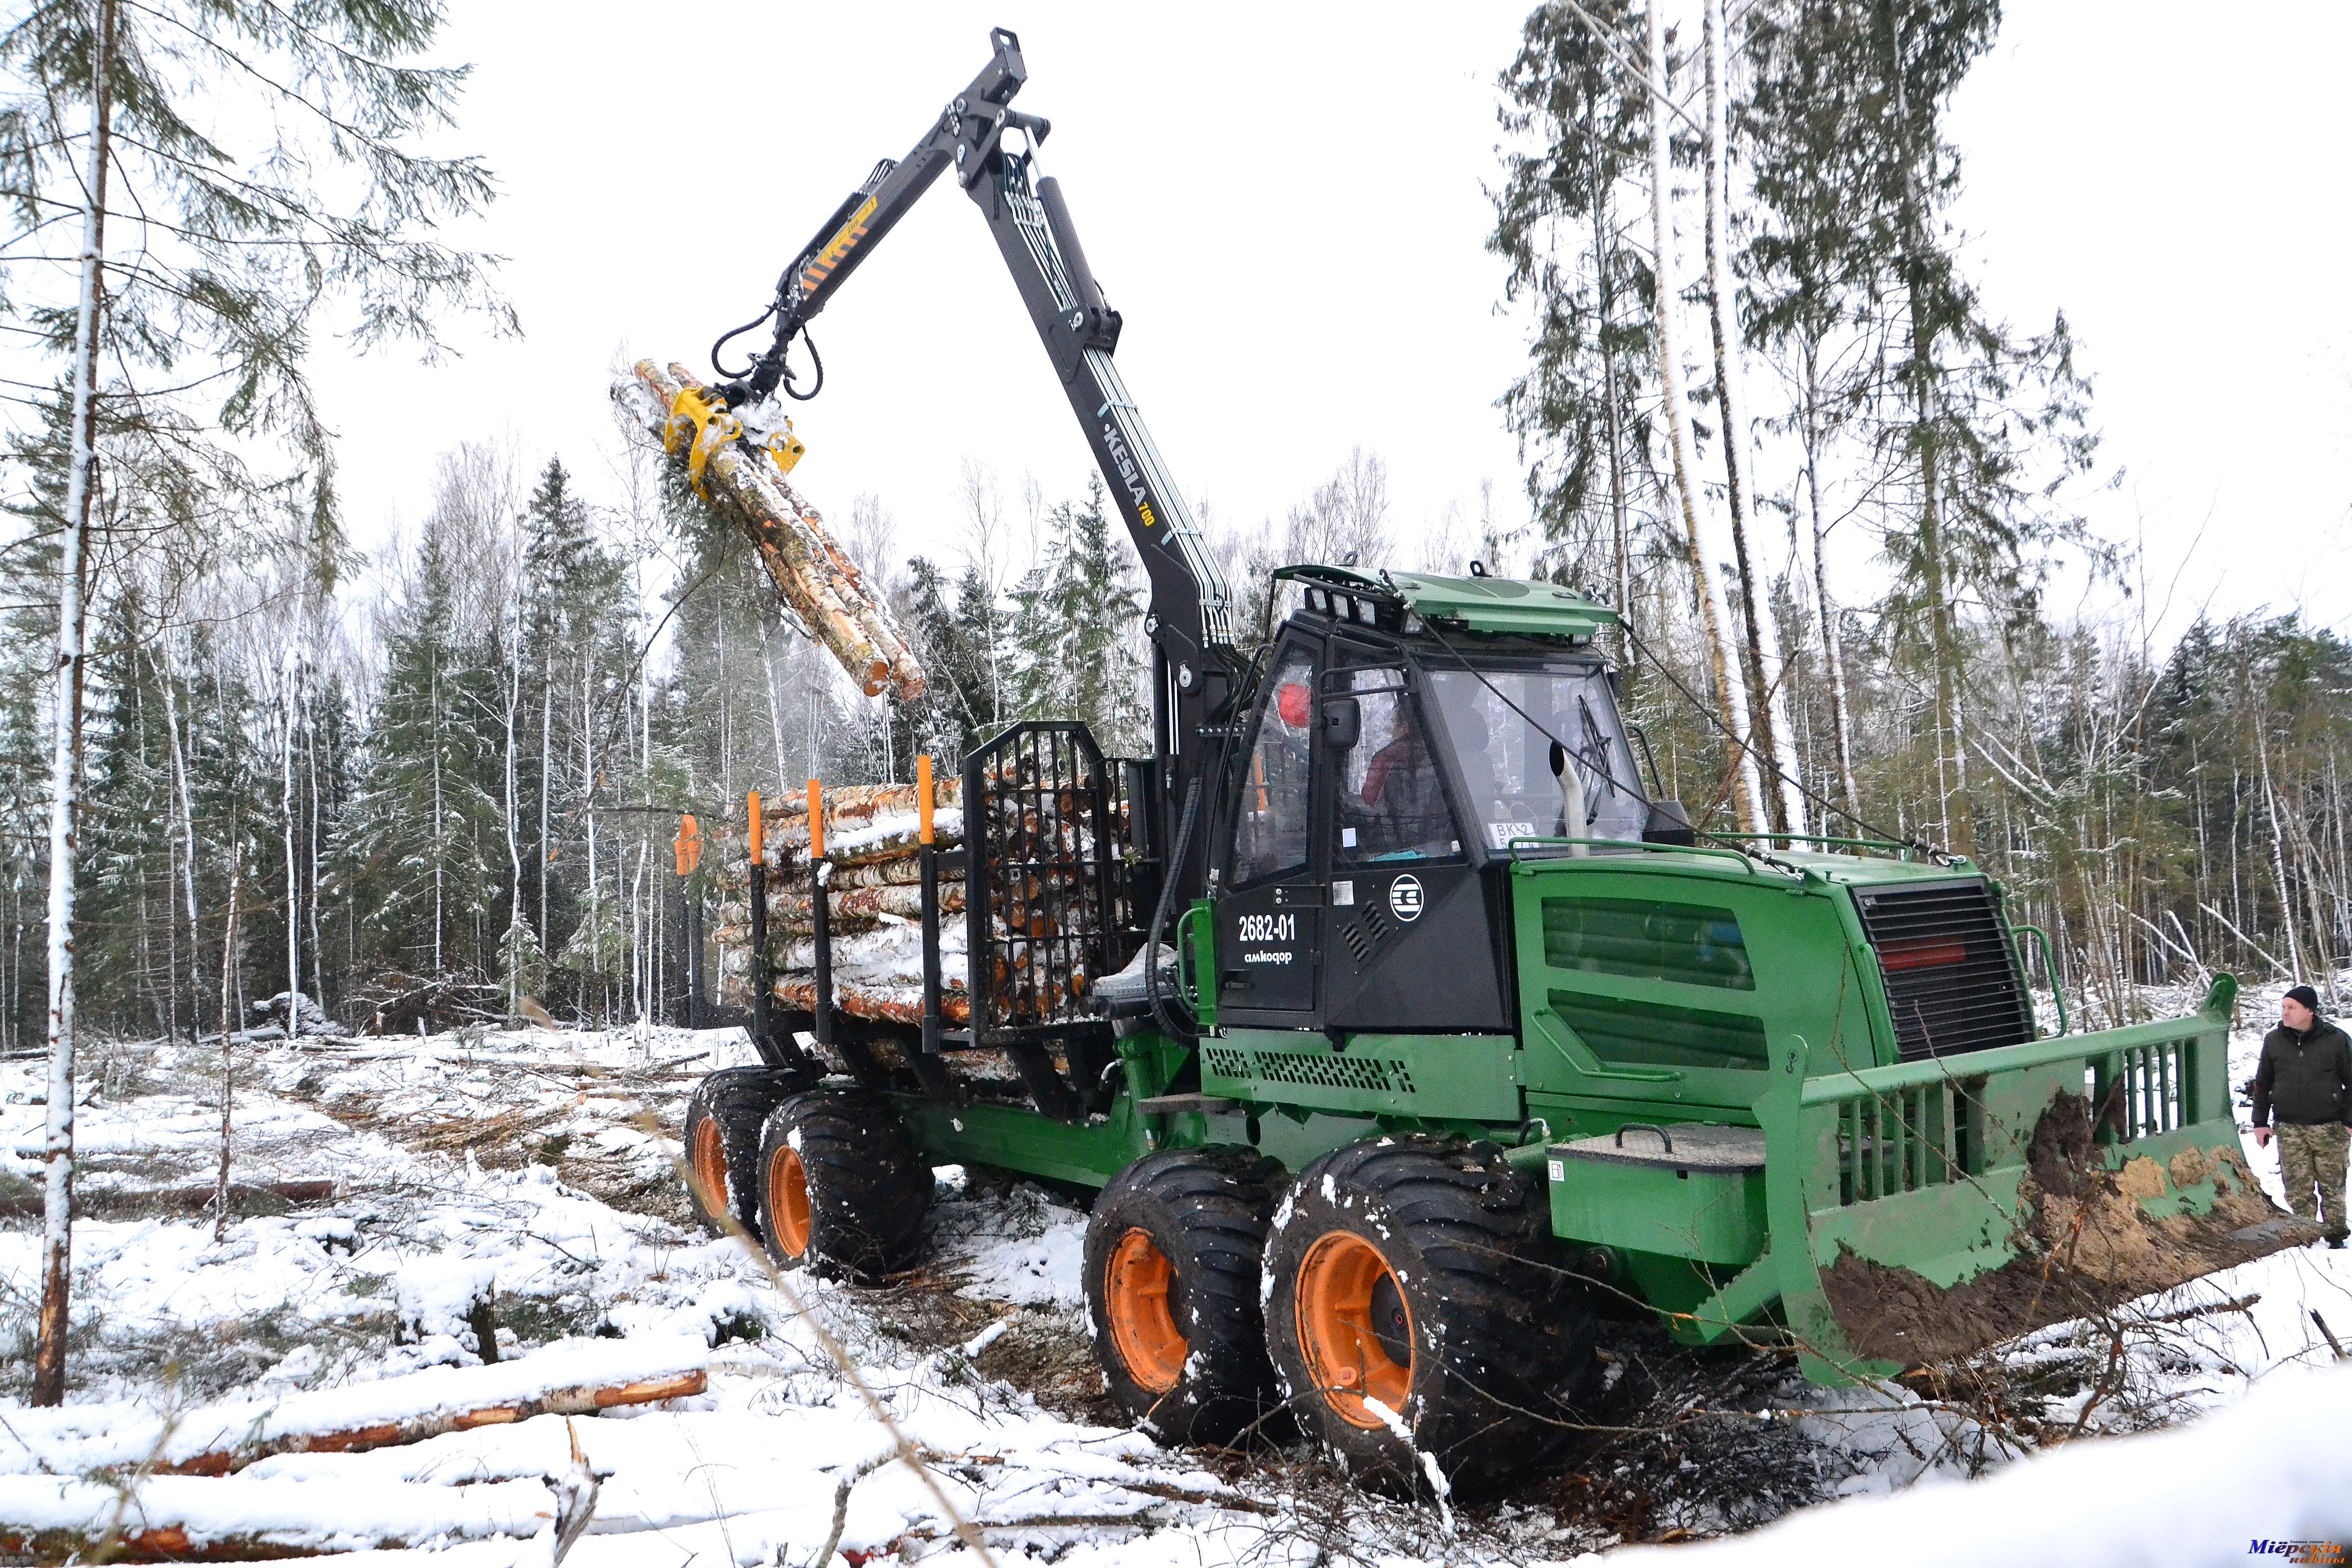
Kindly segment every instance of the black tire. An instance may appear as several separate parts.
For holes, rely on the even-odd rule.
[[[1271,1361],[1294,1414],[1361,1485],[1394,1496],[1425,1496],[1435,1489],[1423,1461],[1433,1460],[1457,1499],[1487,1494],[1560,1447],[1597,1372],[1591,1308],[1583,1288],[1553,1261],[1542,1186],[1509,1168],[1496,1144],[1435,1138],[1382,1138],[1349,1145],[1310,1163],[1292,1184],[1274,1219],[1264,1259],[1265,1319]],[[1370,1408],[1367,1394],[1397,1415],[1393,1424]]]
[[[1129,1165],[1095,1201],[1085,1239],[1083,1276],[1095,1352],[1112,1396],[1153,1436],[1170,1444],[1229,1442],[1276,1404],[1258,1298],[1263,1247],[1282,1166],[1245,1146],[1213,1146],[1151,1153]]]
[[[933,1173],[887,1101],[859,1089],[818,1089],[794,1095],[777,1104],[766,1121],[758,1158],[761,1233],[771,1257],[782,1268],[807,1268],[821,1277],[869,1285],[912,1267],[919,1250],[924,1218],[933,1194]],[[793,1165],[798,1171],[797,1213],[792,1196]]]
[[[760,1235],[759,1195],[752,1175],[758,1169],[762,1128],[771,1111],[782,1099],[811,1086],[809,1074],[761,1066],[721,1068],[705,1077],[694,1089],[688,1104],[682,1133],[689,1200],[701,1226],[714,1235],[726,1230],[722,1209],[753,1236]],[[716,1191],[706,1194],[704,1187],[715,1180]]]

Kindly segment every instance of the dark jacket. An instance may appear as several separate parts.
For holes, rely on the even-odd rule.
[[[2273,1109],[2281,1123],[2313,1124],[2340,1121],[2352,1127],[2352,1038],[2333,1023],[2321,1019],[2306,1033],[2298,1033],[2282,1025],[2270,1031],[2263,1043],[2252,1094],[2252,1125],[2269,1125]]]

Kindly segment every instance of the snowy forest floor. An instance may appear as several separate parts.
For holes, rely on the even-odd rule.
[[[807,1568],[832,1525],[836,1482],[888,1447],[799,1316],[736,1245],[694,1229],[675,1169],[678,1121],[694,1079],[745,1049],[740,1034],[647,1029],[274,1041],[242,1054],[236,1080],[233,1179],[247,1184],[224,1240],[184,1194],[212,1181],[219,1160],[219,1053],[182,1045],[108,1043],[87,1054],[68,1411],[26,1407],[38,1255],[37,1164],[44,1064],[0,1062],[0,1476],[63,1472],[69,1437],[220,1401],[350,1387],[432,1366],[477,1363],[466,1301],[489,1299],[504,1361],[567,1341],[689,1337],[709,1349],[707,1393],[573,1424],[604,1487],[593,1526],[566,1561],[576,1565],[778,1563]],[[1810,1504],[1977,1474],[2039,1447],[2179,1422],[2232,1402],[2258,1380],[2332,1361],[2314,1310],[2352,1340],[2352,1254],[2297,1250],[2203,1280],[2105,1321],[2042,1331],[1943,1382],[1827,1394],[1773,1355],[1678,1351],[1644,1322],[1605,1325],[1607,1405],[1567,1454],[1499,1503],[1445,1511],[1367,1499],[1300,1444],[1230,1453],[1164,1451],[1126,1426],[1102,1393],[1087,1337],[1077,1267],[1085,1217],[1070,1198],[986,1173],[943,1170],[926,1267],[889,1289],[858,1290],[797,1279],[803,1304],[847,1349],[1002,1562],[1266,1563],[1558,1561],[1622,1544],[1741,1531]],[[286,1545],[366,1545],[337,1519],[346,1487],[475,1489],[558,1476],[570,1460],[561,1416],[544,1415],[359,1455],[280,1455],[212,1488],[276,1476],[320,1484],[316,1527],[278,1525]],[[891,1465],[855,1480],[839,1543],[846,1562],[948,1552],[939,1510],[918,1477]],[[418,1548],[338,1561],[499,1565],[545,1561],[546,1542],[448,1525],[383,1534]],[[2247,997],[2231,1079],[2244,1081],[2275,996]],[[315,1201],[289,1202],[268,1184],[331,1183]],[[2248,1144],[2247,1158],[2277,1194],[2276,1152]]]

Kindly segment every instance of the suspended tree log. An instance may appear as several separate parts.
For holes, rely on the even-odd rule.
[[[790,486],[772,447],[759,444],[730,413],[709,407],[701,383],[675,363],[664,371],[646,359],[636,363],[633,378],[614,387],[614,397],[664,441],[665,449],[702,495],[746,532],[757,548],[775,590],[805,628],[836,658],[868,697],[888,690],[903,701],[921,696],[928,679],[883,604],[826,528],[819,513]]]

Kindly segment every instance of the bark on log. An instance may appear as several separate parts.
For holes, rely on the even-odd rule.
[[[898,884],[834,891],[828,913],[833,932],[847,934],[877,929],[887,922],[920,921],[922,890],[919,885]],[[786,894],[770,900],[771,939],[778,933],[789,940],[808,939],[814,932],[814,899],[808,894]],[[966,884],[959,880],[939,885],[937,908],[943,918],[965,910]]]
[[[451,1486],[409,1481],[374,1482],[362,1489],[275,1478],[265,1479],[149,1476],[137,1480],[126,1503],[118,1482],[55,1476],[0,1476],[0,1553],[43,1562],[267,1561],[468,1540],[529,1538],[541,1531],[553,1512],[544,1483],[521,1478]]]
[[[921,1019],[921,987],[918,985],[884,985],[836,979],[834,988],[835,1006],[843,1013],[877,1022],[919,1025]],[[772,993],[776,1000],[789,1007],[813,1011],[816,1003],[814,979],[787,975],[775,981]],[[961,1028],[970,1023],[970,1002],[961,988],[943,989],[940,1000],[941,1019],[948,1026]]]
[[[192,1213],[209,1207],[217,1194],[217,1185],[210,1184],[166,1189],[78,1189],[73,1208],[78,1217],[106,1212],[135,1211],[153,1205]],[[339,1184],[331,1179],[265,1183],[230,1183],[231,1202],[257,1195],[273,1197],[296,1204],[332,1201]],[[0,1198],[0,1217],[25,1217],[43,1213],[42,1198],[37,1194]]]
[[[339,1431],[311,1434],[295,1433],[199,1456],[181,1463],[155,1466],[159,1473],[223,1477],[274,1453],[353,1453],[415,1442],[446,1433],[514,1423],[542,1414],[585,1415],[609,1409],[699,1394],[707,1390],[707,1372],[696,1370],[664,1377],[612,1385],[553,1389],[533,1397],[468,1409],[440,1409],[397,1420]]]
[[[798,495],[767,450],[742,438],[709,445],[701,482],[702,492],[752,539],[777,594],[870,697],[889,689],[903,701],[921,696],[928,679],[883,605],[824,525],[820,514]],[[684,418],[676,408],[681,391],[702,390],[702,384],[677,363],[662,370],[645,359],[635,365],[635,383],[649,395],[653,406],[629,395],[628,382],[614,390],[623,401],[636,407],[684,468],[695,433],[689,421],[681,433],[671,429]]]

